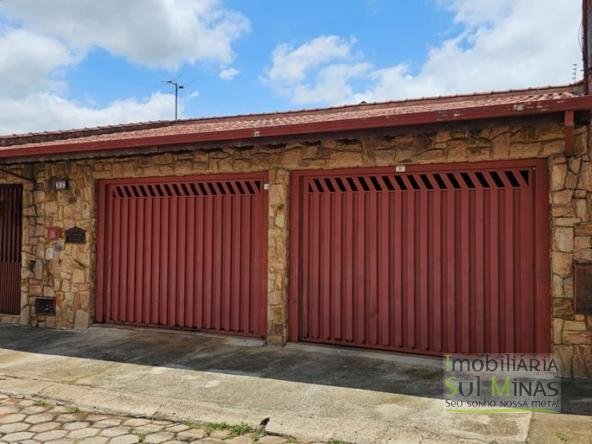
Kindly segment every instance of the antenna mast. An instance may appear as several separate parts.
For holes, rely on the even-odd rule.
[[[175,91],[175,120],[178,120],[178,96],[179,90],[184,88],[184,86],[179,83],[175,81],[170,80],[165,83],[172,85],[174,87]]]

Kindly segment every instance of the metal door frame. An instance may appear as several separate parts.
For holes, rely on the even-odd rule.
[[[8,287],[15,289],[14,299],[6,302],[7,311],[1,314],[14,315],[20,315],[22,303],[21,283],[22,273],[22,249],[23,227],[23,196],[24,188],[22,184],[14,183],[16,184],[0,184],[0,192],[11,193],[16,194],[12,203],[16,206],[13,210],[17,220],[11,221],[17,225],[5,225],[3,232],[0,230],[0,241],[4,240],[9,244],[6,246],[0,246],[6,255],[11,255],[11,250],[19,261],[16,263],[14,272],[7,281]],[[15,230],[16,238],[13,238],[12,230]]]
[[[514,160],[424,164],[404,164],[405,173],[437,172],[444,170],[453,171],[483,169],[515,168],[526,167],[535,169],[534,195],[533,199],[534,209],[533,219],[537,222],[534,227],[536,241],[534,247],[534,291],[545,304],[545,310],[537,314],[539,320],[547,328],[544,337],[535,333],[535,345],[537,350],[551,352],[551,313],[552,309],[550,289],[551,276],[550,253],[550,230],[549,171],[547,159],[518,159]],[[288,340],[292,342],[300,342],[301,315],[300,292],[301,281],[300,230],[302,199],[302,187],[303,179],[316,176],[335,176],[347,174],[393,174],[397,165],[383,167],[356,167],[352,168],[301,170],[292,171],[290,181],[290,222],[289,287],[289,323]],[[413,351],[414,354],[422,354],[441,357],[444,353]],[[338,346],[347,346],[347,344],[337,343]],[[410,353],[408,349],[398,351]],[[384,350],[380,347],[367,347],[372,348]]]
[[[244,180],[261,180],[263,184],[268,184],[269,178],[268,171],[247,173],[231,173],[171,176],[153,176],[129,178],[105,179],[97,180],[96,188],[97,192],[96,208],[97,218],[97,235],[95,264],[96,270],[95,295],[94,299],[95,305],[92,310],[93,322],[97,322],[97,307],[102,307],[104,302],[104,283],[106,275],[104,257],[106,249],[105,243],[107,239],[106,226],[108,200],[107,191],[110,186],[117,185],[144,184],[156,182],[164,184],[182,181],[221,181]],[[260,284],[261,288],[260,324],[258,327],[261,334],[255,337],[267,338],[268,300],[268,266],[269,206],[269,193],[265,187],[262,191],[262,205],[264,212],[261,216],[262,220],[263,246],[261,280]],[[156,325],[136,324],[125,324],[129,325],[136,325],[142,327],[210,332],[214,334],[236,336],[236,333],[217,330],[200,330]],[[247,337],[255,335],[242,334]]]

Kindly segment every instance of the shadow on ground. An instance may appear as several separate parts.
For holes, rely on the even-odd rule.
[[[260,346],[259,341],[243,340],[183,332],[160,330],[107,328],[95,327],[83,332],[51,330],[19,326],[0,326],[0,349],[40,354],[108,361],[156,367],[162,367],[246,376],[311,384],[352,388],[388,393],[433,398],[442,398],[442,374],[440,369],[418,366],[411,358],[407,363],[405,357],[391,359],[386,354],[384,359],[376,354],[369,355],[338,351],[322,352],[315,350]],[[565,379],[562,385],[562,405],[564,413],[592,414],[592,380],[575,380]]]

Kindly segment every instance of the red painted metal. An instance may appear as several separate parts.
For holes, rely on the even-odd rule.
[[[266,337],[266,311],[267,193],[264,188],[268,174],[251,174],[112,180],[99,182],[98,280],[97,285],[96,322],[147,325],[214,331],[222,333]]]
[[[510,117],[516,117],[562,113],[566,111],[587,111],[592,109],[592,96],[557,98],[545,100],[526,100],[515,103],[492,104],[434,111],[422,111],[374,117],[360,117],[291,124],[271,126],[256,126],[244,129],[226,129],[217,131],[193,132],[165,135],[112,138],[100,140],[60,143],[55,141],[45,145],[41,144],[34,146],[8,146],[0,148],[0,158],[24,158],[44,156],[56,154],[105,152],[160,147],[167,145],[244,140],[349,131],[406,126]]]
[[[426,354],[504,352],[548,352],[550,348],[550,309],[549,288],[547,170],[545,160],[516,161],[424,166],[408,166],[405,172],[395,172],[395,168],[380,168],[294,172],[292,178],[290,320],[290,340],[337,344]]]
[[[591,72],[592,65],[592,2],[589,0],[582,0],[582,39],[583,43],[582,45],[583,59],[584,81],[584,90],[586,95],[590,94],[592,90],[592,70]]]
[[[20,289],[21,269],[22,205],[22,199],[23,189],[21,184],[9,185],[0,185],[0,313],[20,315],[20,307],[21,293]]]
[[[575,154],[575,147],[574,124],[574,111],[566,111],[564,116],[565,138],[565,152],[566,156],[570,157]]]

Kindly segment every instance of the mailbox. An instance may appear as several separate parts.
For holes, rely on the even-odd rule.
[[[74,227],[69,229],[65,233],[65,242],[71,244],[86,244],[86,231],[78,227]]]

